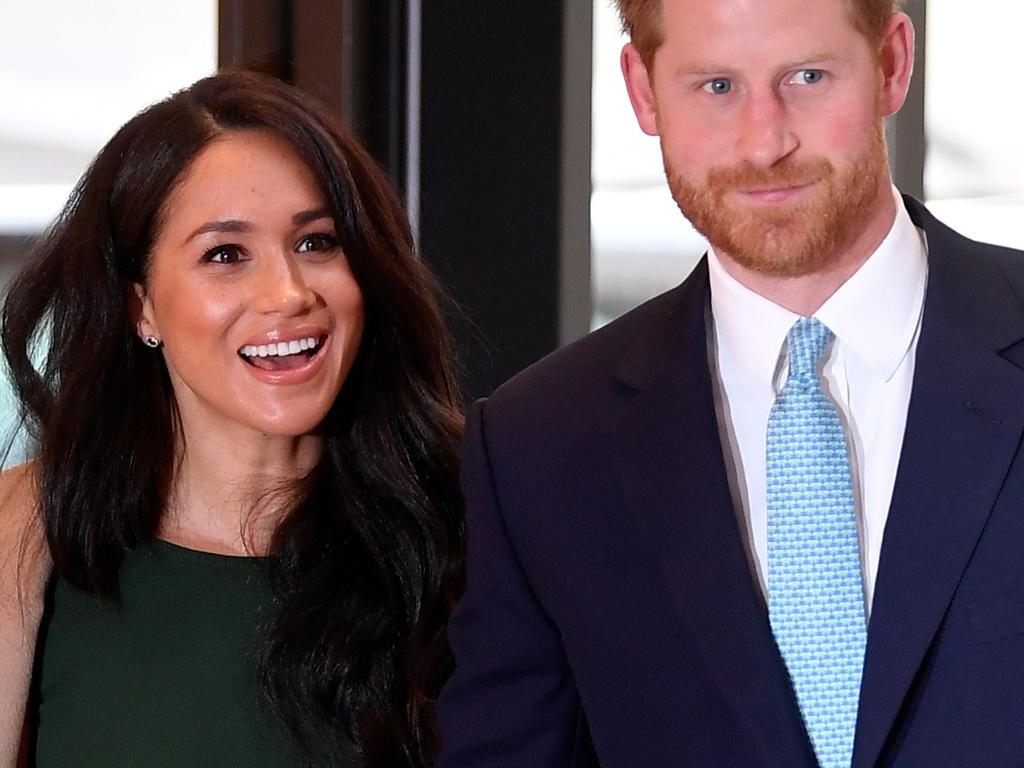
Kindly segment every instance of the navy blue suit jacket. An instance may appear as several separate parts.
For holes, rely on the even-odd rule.
[[[474,407],[468,419],[464,471],[469,537],[468,590],[450,621],[458,669],[441,697],[441,719],[446,746],[441,768],[513,768],[810,767],[817,765],[749,563],[730,496],[713,402],[705,329],[710,291],[705,262],[682,285],[526,370]],[[854,766],[986,767],[1024,765],[1024,456],[1024,253],[969,241],[938,222],[917,201],[907,200],[911,214],[928,238],[928,284],[906,432],[884,539],[870,624],[855,743]]]

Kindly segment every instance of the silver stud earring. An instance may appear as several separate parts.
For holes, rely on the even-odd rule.
[[[155,349],[159,347],[161,343],[155,336],[147,335],[143,338],[143,342],[148,348]]]

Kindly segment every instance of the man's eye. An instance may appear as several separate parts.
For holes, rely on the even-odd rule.
[[[716,78],[704,84],[703,89],[708,92],[713,94],[720,95],[729,93],[732,89],[732,84],[730,80],[723,78]]]
[[[221,264],[230,264],[235,263],[241,260],[241,250],[239,246],[233,245],[220,245],[205,252],[202,259],[205,262]]]
[[[338,247],[338,241],[334,236],[322,233],[316,233],[304,237],[298,242],[297,251],[301,253],[332,250]]]
[[[791,83],[798,85],[812,85],[821,81],[824,76],[824,71],[817,69],[804,69],[795,72],[790,80]]]

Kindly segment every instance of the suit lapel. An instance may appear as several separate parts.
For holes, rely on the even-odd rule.
[[[1024,312],[1001,272],[987,259],[971,259],[972,245],[931,218],[916,202],[907,201],[913,217],[925,227],[929,243],[929,281],[916,359],[916,368],[903,448],[884,538],[868,640],[854,756],[855,768],[875,766],[923,659],[937,631],[994,504],[1024,431],[1024,371],[998,353],[1024,338]]]
[[[703,261],[675,294],[673,310],[664,314],[664,325],[645,339],[622,369],[623,403],[606,424],[615,453],[612,457],[630,511],[647,538],[686,625],[702,649],[705,664],[769,765],[816,766],[784,666],[771,634],[766,609],[753,579],[730,494],[717,427],[706,346],[705,314],[708,298],[707,267]]]

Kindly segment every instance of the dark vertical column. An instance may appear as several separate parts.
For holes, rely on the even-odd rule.
[[[340,116],[346,113],[346,77],[345,44],[348,37],[346,27],[346,2],[311,2],[307,0],[295,0],[290,3],[291,27],[290,54],[291,66],[291,80],[325,102]]]
[[[401,188],[404,181],[408,116],[405,107],[408,37],[409,0],[219,0],[219,65],[241,67],[271,74],[298,85],[323,100],[348,123]]]
[[[565,344],[589,332],[593,311],[593,289],[591,279],[591,260],[590,204],[592,192],[591,158],[592,154],[593,3],[570,0],[563,5],[561,152],[560,266],[559,297],[559,343]]]
[[[915,0],[907,4],[906,11],[914,23],[916,34],[916,49],[914,73],[908,95],[903,108],[895,117],[889,120],[887,130],[893,179],[899,190],[924,200],[924,165],[926,153],[925,113],[926,39],[927,0]]]
[[[588,328],[589,314],[590,3],[577,0],[519,0],[502,4],[470,0],[432,0],[422,8],[419,234],[422,252],[446,282],[463,311],[454,326],[470,397],[488,393],[495,385]]]
[[[221,67],[239,67],[271,74],[286,80],[291,80],[291,48],[292,24],[291,3],[287,0],[220,0],[218,12],[218,62]]]
[[[270,74],[298,85],[322,100],[339,114],[345,114],[348,96],[345,45],[349,37],[349,2],[320,0],[220,0],[219,8],[218,59],[220,66],[245,68]]]
[[[383,165],[398,188],[404,190],[406,178],[406,145],[409,121],[418,116],[408,114],[406,107],[408,56],[409,0],[349,0],[351,11],[348,18],[351,43],[348,47],[348,84],[350,88],[350,104],[345,113],[357,134],[377,160]]]

